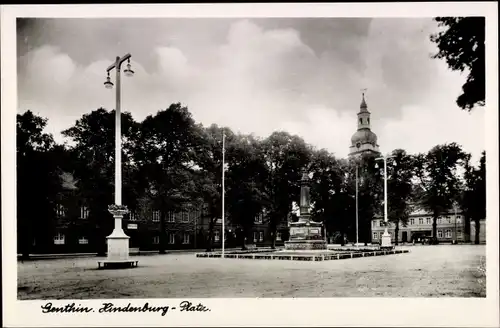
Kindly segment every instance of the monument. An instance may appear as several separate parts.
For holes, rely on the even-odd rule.
[[[383,250],[373,246],[349,248],[350,247],[335,247],[329,248],[321,233],[323,224],[322,223],[311,220],[310,207],[310,180],[307,172],[303,169],[301,178],[300,207],[300,212],[298,222],[288,222],[290,234],[289,240],[285,242],[285,249],[269,249],[265,248],[261,249],[234,251],[227,252],[223,254],[217,251],[211,252],[196,253],[196,258],[217,258],[234,259],[257,260],[285,260],[308,261],[320,261],[350,259],[364,257],[408,253],[408,250],[394,249]]]
[[[327,243],[323,238],[321,232],[323,223],[311,220],[310,207],[310,179],[306,170],[302,171],[300,199],[300,209],[299,220],[296,222],[289,222],[290,235],[289,240],[285,242],[285,250],[327,250]]]

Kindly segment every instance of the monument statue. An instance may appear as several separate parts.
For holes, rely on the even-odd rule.
[[[300,198],[300,212],[298,222],[289,222],[290,236],[289,241],[285,242],[285,250],[310,250],[314,249],[323,250],[327,250],[327,244],[321,235],[322,223],[311,220],[310,207],[310,179],[307,171],[303,168],[302,173],[302,177],[300,183],[301,187]]]

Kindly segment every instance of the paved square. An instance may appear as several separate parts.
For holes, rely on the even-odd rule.
[[[45,260],[18,263],[18,299],[86,299],[109,298],[183,298],[222,297],[440,297],[486,297],[485,274],[485,245],[442,245],[437,246],[409,246],[410,253],[386,256],[318,262],[234,260],[230,259],[196,258],[194,254],[176,254],[139,256],[139,268],[115,270],[97,270],[97,262],[100,258]]]

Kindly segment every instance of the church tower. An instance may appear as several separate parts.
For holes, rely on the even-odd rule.
[[[358,157],[362,155],[367,154],[380,155],[379,146],[377,143],[377,138],[376,134],[371,131],[370,118],[371,113],[369,111],[365,99],[364,92],[362,95],[362,101],[360,106],[360,110],[357,115],[357,131],[353,135],[351,139],[351,145],[349,148],[349,157]]]

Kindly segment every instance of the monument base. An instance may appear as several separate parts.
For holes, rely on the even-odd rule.
[[[285,250],[327,250],[327,242],[323,240],[291,240],[285,242]]]
[[[391,239],[391,236],[387,230],[386,229],[382,236],[380,248],[383,249],[392,249],[393,247]]]
[[[322,223],[309,220],[309,215],[305,214],[300,218],[298,222],[294,222],[289,224],[290,228],[290,240],[285,242],[285,250],[327,250],[327,242],[323,238],[321,234]]]
[[[129,257],[129,237],[124,234],[118,233],[113,232],[110,236],[107,237],[107,243],[108,247],[107,256],[106,260],[98,261],[98,268],[123,268],[138,267],[138,260],[131,260]]]
[[[107,260],[116,262],[117,261],[125,261],[129,259],[129,237],[124,234],[120,236],[121,235],[115,235],[113,234],[107,237]]]
[[[115,219],[115,227],[112,233],[107,238],[107,260],[99,261],[98,264],[99,268],[103,267],[104,268],[118,268],[133,267],[138,265],[138,260],[129,260],[129,241],[130,237],[125,234],[122,228],[122,217],[129,212],[126,207],[121,205],[110,205],[108,209]]]

